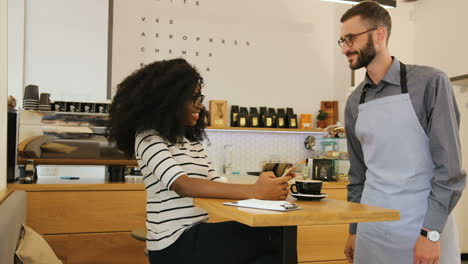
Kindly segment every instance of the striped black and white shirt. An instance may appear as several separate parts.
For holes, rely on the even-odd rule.
[[[135,144],[135,154],[145,183],[147,196],[147,217],[146,221],[147,233],[147,250],[160,250],[166,248],[176,241],[182,233],[193,225],[200,222],[208,220],[208,215],[206,211],[196,207],[193,204],[193,199],[189,197],[183,197],[171,190],[171,186],[177,178],[183,175],[190,177],[216,181],[220,179],[207,158],[206,152],[200,142],[189,142],[185,137],[182,145],[174,145],[161,138],[156,131],[145,131],[137,134]]]

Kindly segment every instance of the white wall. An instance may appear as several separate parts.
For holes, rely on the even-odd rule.
[[[172,6],[169,0],[152,1],[144,0],[137,5],[128,1],[115,1],[113,71],[112,88],[137,67],[142,58],[138,51],[140,46],[149,45],[204,52],[213,50],[214,58],[209,60],[191,55],[186,57],[197,65],[213,67],[211,73],[201,72],[207,79],[206,93],[209,99],[226,99],[233,103],[244,105],[294,106],[297,112],[317,112],[319,100],[336,99],[340,101],[340,110],[343,110],[350,83],[350,70],[335,41],[339,34],[339,17],[351,6],[317,1],[255,1],[227,1],[201,0],[196,8],[191,0],[188,7],[176,0]],[[53,91],[55,99],[84,100],[101,100],[105,98],[106,52],[101,44],[90,52],[84,50],[95,37],[108,37],[102,31],[107,31],[106,11],[108,1],[37,0],[26,2],[26,56],[25,75],[26,83],[39,83],[43,91]],[[468,1],[454,0],[448,5],[435,0],[426,0],[409,3],[398,1],[398,8],[389,10],[393,18],[394,26],[390,43],[390,52],[404,62],[431,65],[447,71],[450,76],[466,74],[464,67],[468,54],[460,52],[462,44],[468,42],[468,35],[462,33],[457,25],[466,24],[467,17],[461,13],[467,9]],[[156,42],[129,35],[138,32],[142,28],[148,31],[148,26],[143,27],[138,19],[142,14],[148,17],[175,18],[178,25],[164,25],[153,31],[182,34],[192,38],[196,36],[207,38],[234,40],[250,40],[254,46],[249,49],[217,46],[210,50],[209,43],[168,43],[167,39]],[[16,95],[21,101],[22,78],[19,64],[21,60],[20,45],[10,45],[10,71],[15,70],[15,79],[10,76],[9,93]],[[356,72],[356,82],[362,81],[364,71]],[[87,10],[84,6],[92,6],[99,14]],[[95,22],[91,28],[83,23],[91,20]],[[159,4],[158,8],[143,8],[151,4]],[[16,33],[12,38],[20,41],[21,35]],[[61,34],[68,34],[58,39],[61,44],[57,44],[57,37]],[[11,1],[19,7],[23,1]],[[21,32],[21,25],[16,25],[16,31]],[[81,68],[73,71],[70,64]],[[87,70],[94,65],[100,70]],[[439,10],[435,20],[433,10]],[[160,58],[167,58],[169,54],[162,54]],[[147,56],[146,60],[152,60],[156,57]],[[76,39],[80,39],[83,43],[77,44]],[[253,92],[246,96],[246,91]],[[276,90],[276,94],[268,93]]]
[[[317,1],[258,1],[253,4],[246,1],[220,1],[208,0],[198,1],[200,6],[195,6],[193,1],[187,1],[188,6],[176,1],[163,0],[159,1],[144,0],[137,4],[126,1],[115,1],[114,26],[112,88],[132,71],[139,67],[139,63],[163,58],[176,57],[181,50],[204,53],[211,52],[215,55],[211,58],[189,54],[185,57],[199,67],[207,82],[205,92],[209,99],[227,99],[230,103],[251,106],[267,105],[274,107],[293,106],[297,112],[311,112],[316,114],[320,100],[338,100],[340,104],[340,118],[343,122],[343,111],[350,84],[350,72],[344,57],[335,43],[339,33],[339,17],[351,6]],[[88,4],[104,11],[103,0],[88,2],[68,0],[66,4],[57,4],[51,0],[26,1],[26,34],[25,75],[26,83],[45,82],[40,86],[43,91],[54,90],[55,99],[82,100],[103,100],[106,94],[104,61],[106,52],[98,48],[91,52],[95,58],[85,65],[101,65],[99,71],[91,71],[102,77],[89,86],[86,82],[92,79],[85,77],[82,69],[69,73],[67,62],[76,62],[75,57],[88,57],[80,55],[65,59],[63,47],[70,45],[70,38],[57,48],[49,49],[51,36],[61,33],[60,28],[68,28],[68,36],[80,33],[80,39],[86,42],[96,35],[108,37],[105,33],[98,34],[108,23],[79,8]],[[419,1],[415,3],[398,2],[398,8],[390,10],[394,23],[390,46],[391,53],[406,62],[424,64],[420,54],[427,53],[415,48],[416,36],[420,26],[415,19],[420,16],[433,4]],[[189,38],[201,37],[202,41],[194,43],[160,37],[158,40],[140,37],[141,31],[148,33],[172,34],[176,37],[185,35]],[[85,29],[73,22],[85,16],[89,19],[103,21],[99,30],[89,27]],[[157,56],[153,54],[141,54],[140,47],[166,49]],[[157,17],[166,24],[141,24],[141,16],[153,19]],[[231,43],[235,40],[251,42],[251,47],[236,47]],[[224,45],[214,45],[206,40],[211,37],[216,41],[223,39],[232,44]],[[364,75],[364,71],[357,71],[356,82],[360,82]],[[44,20],[44,13],[50,18],[48,27],[40,26],[49,21],[33,22]],[[85,45],[76,45],[71,50],[78,53]],[[18,90],[10,89],[10,94],[22,94]],[[212,72],[205,72],[205,66],[211,67]],[[62,21],[51,28],[52,21]],[[169,25],[168,19],[173,19],[176,23]],[[166,53],[169,48],[173,49],[173,54]],[[23,85],[13,85],[19,90]],[[16,62],[22,56],[14,56]],[[48,69],[42,65],[46,60]],[[62,65],[59,70],[53,65]],[[17,83],[16,78],[9,83]],[[82,33],[91,29],[91,33]],[[74,8],[69,7],[73,1]],[[60,10],[57,15],[54,10]]]
[[[468,87],[459,87],[454,87],[454,93],[456,97],[461,116],[460,131],[460,141],[463,161],[462,162],[462,167],[468,172],[468,108]],[[468,236],[466,235],[468,232],[468,225],[466,220],[468,217],[468,195],[466,189],[462,196],[455,209],[456,220],[458,224],[458,228],[461,234],[459,238],[460,240],[460,244],[461,252],[466,253],[468,252]]]
[[[439,1],[435,0],[425,0],[417,4],[415,15],[415,55],[418,63],[434,67],[445,71],[449,77],[453,77],[468,74],[468,55],[466,48],[468,41],[468,34],[466,34],[466,29],[468,25],[468,18],[467,14],[468,6],[468,1],[464,0]],[[460,134],[460,141],[462,150],[463,168],[468,171],[468,87],[454,87],[454,92],[461,115]],[[466,189],[455,209],[454,209],[460,235],[460,248],[462,253],[468,253],[468,225],[466,221],[468,214],[468,197]],[[433,10],[437,10],[436,17]]]
[[[421,64],[438,68],[444,71],[451,77],[468,74],[468,54],[466,51],[468,40],[468,34],[466,34],[466,29],[468,25],[468,1],[464,0],[453,0],[447,1],[427,0],[417,2],[414,15],[415,25],[415,42],[414,42],[416,61]]]
[[[239,104],[245,106],[293,107],[297,113],[317,113],[321,100],[333,100],[337,94],[336,87],[342,87],[350,81],[336,78],[335,61],[337,50],[334,18],[336,4],[307,0],[293,1],[282,0],[276,1],[265,0],[255,1],[201,0],[198,7],[188,0],[184,6],[183,1],[161,1],[143,0],[138,2],[116,1],[114,7],[113,74],[112,87],[116,86],[124,77],[139,67],[140,62],[148,63],[154,60],[172,58],[181,56],[181,51],[186,49],[188,61],[196,65],[204,77],[206,84],[204,91],[208,99],[226,99],[231,104]],[[242,43],[249,40],[250,46],[232,44],[236,40]],[[213,52],[213,57],[204,56],[209,52]],[[195,51],[200,51],[200,56],[194,56]],[[155,53],[154,48],[159,48],[161,52]],[[174,38],[170,40],[168,34],[173,34]],[[156,18],[160,18],[160,23],[155,23]],[[155,33],[160,33],[160,37],[156,38]],[[141,47],[145,47],[145,52],[140,51]],[[222,44],[222,39],[226,40],[227,44]],[[173,54],[169,54],[169,49],[173,49]],[[142,37],[141,32],[145,32],[146,36]],[[188,40],[183,40],[183,36],[187,36]],[[209,38],[213,38],[214,42],[209,42]],[[196,41],[197,35],[202,40]],[[210,66],[210,72],[205,71]]]
[[[24,57],[24,49],[25,27],[24,20],[25,22],[25,0],[8,0],[8,58],[9,56],[8,65],[8,94],[16,98],[21,105],[24,73],[23,71]]]
[[[389,9],[394,26],[390,40],[389,47],[391,54],[406,63],[423,65],[437,68],[443,70],[450,77],[468,74],[468,53],[465,52],[468,41],[468,34],[465,34],[466,28],[468,24],[468,16],[465,14],[468,9],[468,1],[464,0],[452,0],[448,1],[428,0],[421,0],[419,1],[407,3],[402,1],[398,1],[396,9]],[[363,79],[365,72],[363,69],[356,72],[356,85]]]
[[[24,84],[38,84],[41,92],[51,92],[51,99],[56,100],[102,101],[106,99],[107,91],[108,2],[109,0],[27,0],[25,8],[25,23]],[[11,88],[22,90],[23,86]],[[23,94],[15,89],[14,94]],[[20,95],[19,101],[23,100]]]
[[[339,21],[342,15],[345,11],[351,7],[350,5],[340,4],[335,4],[335,9],[334,14],[332,18],[332,23],[334,24],[333,35],[333,41],[328,44],[334,46],[334,74],[333,78],[334,84],[334,97],[339,103],[339,121],[344,125],[344,112],[346,101],[348,97],[351,92],[350,88],[351,86],[351,76],[352,72],[349,68],[347,60],[345,56],[341,54],[341,49],[337,43],[340,36],[341,27],[341,23]]]
[[[8,11],[8,55],[10,59],[8,63],[8,94],[13,95],[17,100],[19,108],[22,104],[23,87],[27,84],[38,84],[41,92],[50,92],[52,100],[87,101],[105,101],[107,97],[107,74],[108,22],[109,0],[9,0]],[[6,162],[6,156],[0,156],[2,162]],[[3,105],[7,100],[0,100]],[[2,74],[7,72],[6,67]],[[0,125],[2,129],[7,127]],[[6,19],[6,15],[1,17]]]
[[[0,136],[0,158],[0,191],[6,189],[6,174],[7,170],[6,163],[6,148],[7,139],[6,141],[7,125],[7,86],[8,82],[7,77],[7,23],[8,16],[7,7],[7,0],[0,0],[0,99]]]

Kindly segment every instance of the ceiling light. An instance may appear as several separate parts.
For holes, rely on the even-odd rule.
[[[379,3],[382,7],[387,8],[395,8],[396,6],[396,0],[375,0],[373,1]],[[364,0],[320,0],[322,1],[340,3],[356,5]]]

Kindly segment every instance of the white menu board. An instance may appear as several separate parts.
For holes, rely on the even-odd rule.
[[[229,104],[238,104],[246,106],[294,107],[297,112],[306,112],[310,113],[318,111],[320,100],[330,99],[333,95],[334,57],[337,52],[334,36],[333,5],[317,1],[260,0],[256,1],[240,0],[142,0],[138,1],[114,1],[112,76],[112,89],[125,77],[142,65],[158,60],[182,57],[195,65],[204,78],[206,84],[204,91],[208,100],[228,100]],[[326,40],[322,39],[324,34],[331,37]]]

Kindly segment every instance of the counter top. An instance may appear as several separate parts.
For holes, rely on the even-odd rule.
[[[77,180],[62,179],[57,176],[44,176],[39,178],[37,182],[32,184],[24,184],[14,183],[8,184],[7,188],[9,189],[31,191],[98,191],[139,190],[146,190],[141,176],[126,177],[126,182],[107,182],[103,176],[84,176]]]
[[[258,177],[256,176],[245,175],[241,174],[242,175],[219,175],[227,178],[227,182],[231,183],[246,184],[251,184],[255,183]],[[323,182],[323,184],[322,188],[327,189],[346,189],[348,184],[348,182],[340,182],[332,181],[330,182]],[[292,179],[289,183],[293,183],[296,179]]]
[[[15,190],[36,191],[96,191],[101,190],[106,191],[117,190],[146,190],[141,176],[126,176],[126,182],[107,182],[103,176],[84,176],[77,180],[62,179],[57,176],[41,176],[36,183],[30,184],[24,184],[14,183],[8,184],[7,188]],[[257,180],[257,176],[231,175],[225,177],[228,183],[245,184],[253,184]],[[324,182],[323,189],[347,189],[347,182]]]
[[[111,165],[138,166],[137,161],[135,160],[120,160],[98,159],[72,159],[50,158],[27,158],[19,157],[17,160],[18,164],[25,164],[27,160],[32,160],[37,165]]]

